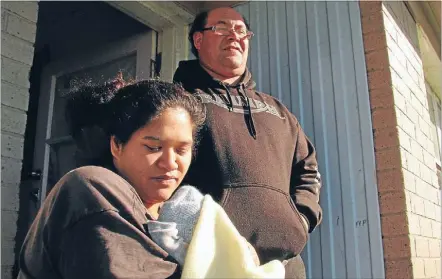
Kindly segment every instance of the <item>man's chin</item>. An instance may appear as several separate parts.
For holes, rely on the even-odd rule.
[[[244,72],[245,67],[242,63],[242,59],[240,59],[233,57],[232,58],[228,57],[228,58],[224,60],[223,66],[241,74]]]
[[[226,57],[224,65],[227,66],[234,68],[238,68],[241,67],[243,59],[236,56],[228,56],[230,57]]]

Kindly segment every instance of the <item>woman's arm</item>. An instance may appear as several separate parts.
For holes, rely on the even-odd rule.
[[[176,264],[164,259],[167,254],[161,252],[151,239],[120,216],[116,211],[110,210],[94,214],[80,220],[63,235],[61,242],[61,256],[58,263],[62,277],[66,279],[89,278],[116,278],[120,279],[127,278],[137,279],[162,278],[180,278],[180,270]]]

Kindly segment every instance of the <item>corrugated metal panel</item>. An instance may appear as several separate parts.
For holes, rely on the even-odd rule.
[[[384,278],[384,272],[379,210],[376,184],[371,121],[361,29],[359,7],[357,2],[250,2],[235,8],[248,18],[252,29],[256,34],[252,41],[249,66],[257,83],[258,89],[277,97],[297,116],[306,133],[316,145],[323,182],[321,204],[324,210],[324,219],[320,228],[313,233],[303,254],[309,278]]]

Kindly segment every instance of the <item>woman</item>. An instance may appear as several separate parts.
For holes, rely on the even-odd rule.
[[[27,235],[20,254],[20,273],[18,278],[76,278],[174,278],[180,276],[180,270],[174,260],[149,237],[146,224],[150,220],[158,218],[158,211],[162,203],[169,198],[181,182],[189,167],[198,132],[205,118],[204,110],[200,103],[179,86],[166,82],[150,80],[124,85],[119,80],[99,87],[86,86],[73,93],[67,107],[73,137],[82,148],[86,146],[83,135],[86,130],[99,129],[104,139],[101,144],[104,148],[98,150],[99,156],[89,156],[89,162],[96,165],[80,167],[66,174],[54,187],[46,199]],[[94,154],[98,148],[91,148]]]

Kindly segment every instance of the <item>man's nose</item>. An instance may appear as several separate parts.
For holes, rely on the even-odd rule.
[[[240,36],[235,30],[232,29],[230,30],[229,31],[228,39],[230,40],[234,40],[239,41],[241,39]]]

